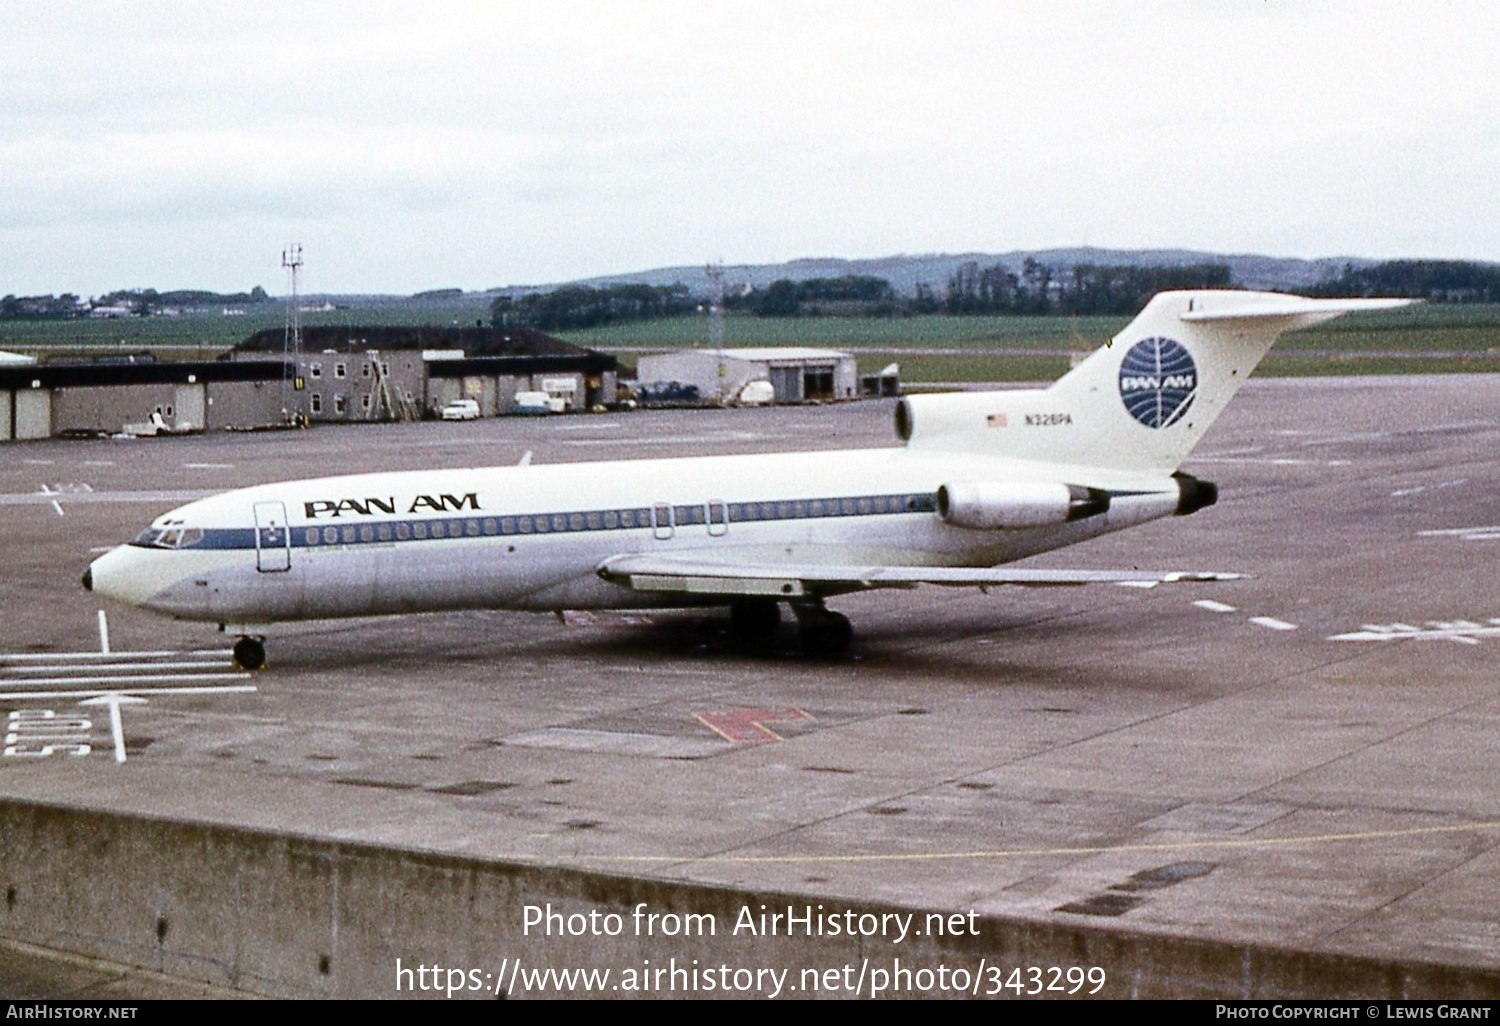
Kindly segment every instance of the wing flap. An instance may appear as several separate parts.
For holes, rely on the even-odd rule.
[[[640,591],[703,595],[790,598],[882,588],[914,588],[921,584],[960,587],[1020,586],[1027,587],[1078,586],[1103,583],[1149,588],[1167,582],[1235,580],[1245,575],[1210,571],[1170,572],[1143,571],[1018,569],[1005,567],[973,568],[799,564],[733,564],[655,556],[620,556],[602,563],[597,571],[603,579]]]

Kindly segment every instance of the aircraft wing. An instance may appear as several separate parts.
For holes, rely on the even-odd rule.
[[[1242,574],[1200,571],[1182,572],[992,568],[958,568],[907,566],[796,564],[731,564],[674,557],[630,555],[608,559],[596,570],[603,579],[639,591],[734,597],[796,598],[821,596],[881,588],[912,588],[924,584],[982,588],[1005,585],[1034,587],[1071,586],[1104,583],[1147,588],[1163,583],[1240,579]]]

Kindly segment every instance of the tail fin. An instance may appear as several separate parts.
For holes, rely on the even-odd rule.
[[[1157,294],[1124,331],[1046,390],[1005,391],[908,397],[897,411],[897,428],[909,447],[992,455],[1126,471],[1170,473],[1176,470],[1282,332],[1314,325],[1354,310],[1384,309],[1409,303],[1402,299],[1308,299],[1284,294],[1234,291],[1179,291]]]

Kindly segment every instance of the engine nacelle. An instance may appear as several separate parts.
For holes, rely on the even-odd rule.
[[[1214,483],[1202,480],[1181,472],[1171,475],[1179,487],[1179,503],[1174,515],[1180,516],[1189,515],[1216,503],[1218,496],[1218,489]]]
[[[1057,525],[1101,514],[1109,510],[1110,498],[1106,491],[1057,482],[980,482],[947,483],[939,487],[936,497],[937,512],[942,522],[958,527],[981,530],[1019,529]]]

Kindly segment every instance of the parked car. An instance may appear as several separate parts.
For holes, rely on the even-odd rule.
[[[470,399],[453,400],[443,406],[440,413],[441,419],[446,420],[465,420],[478,419],[480,415],[478,401]]]

